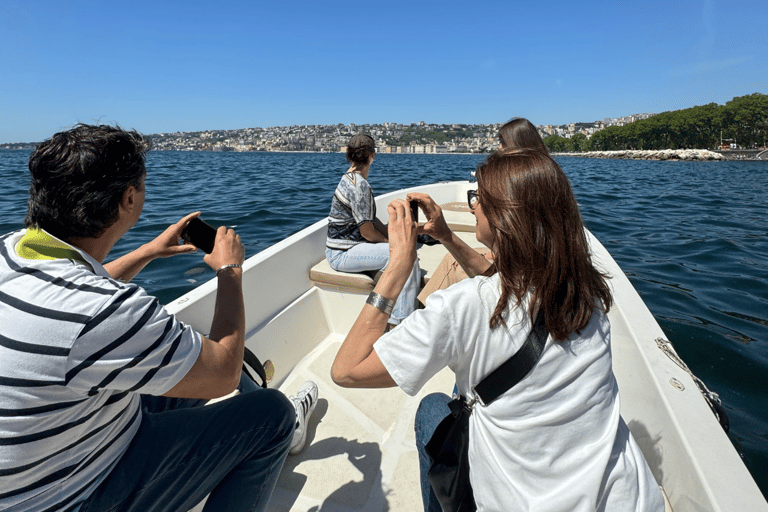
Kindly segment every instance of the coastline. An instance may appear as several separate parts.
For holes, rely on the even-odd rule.
[[[687,149],[671,150],[631,150],[599,151],[564,153],[551,153],[552,156],[610,159],[625,159],[671,161],[720,161],[743,160],[755,161],[768,160],[768,153],[762,158],[757,157],[767,152],[758,150],[730,150],[716,151],[697,149]]]
[[[694,149],[674,150],[626,150],[575,152],[549,152],[552,157],[560,157],[595,158],[602,159],[624,159],[666,161],[768,161],[768,150],[724,150],[718,151]],[[217,153],[284,153],[307,154],[345,154],[339,151],[306,151],[300,150],[256,151],[226,151],[211,149],[153,149],[153,152],[194,152]],[[377,154],[384,155],[489,155],[493,151],[485,153],[479,152],[411,153],[390,153],[382,152]],[[34,147],[24,148],[0,148],[0,150],[15,151],[33,151]]]
[[[656,160],[663,161],[673,160],[684,161],[723,161],[728,159],[724,155],[710,150],[693,150],[687,149],[685,150],[628,150],[606,151],[594,151],[579,153],[552,153],[553,156],[580,157],[588,158],[617,159]]]

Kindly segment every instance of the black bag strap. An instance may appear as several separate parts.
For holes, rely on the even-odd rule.
[[[256,381],[247,369],[247,365],[254,369],[261,379],[261,388],[267,388],[267,379],[266,372],[263,365],[258,358],[248,347],[244,347],[243,370],[249,378],[256,382]]]
[[[544,322],[544,312],[540,309],[531,331],[522,347],[506,361],[479,383],[473,387],[473,391],[481,405],[487,406],[525,377],[533,368],[542,354],[548,335]]]

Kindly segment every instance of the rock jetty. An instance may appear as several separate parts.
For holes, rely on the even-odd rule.
[[[555,153],[555,155],[564,156],[575,156],[592,158],[613,159],[666,160],[697,161],[720,160],[727,160],[722,154],[708,150],[690,149],[682,150],[628,150],[606,151],[593,151],[581,153]]]

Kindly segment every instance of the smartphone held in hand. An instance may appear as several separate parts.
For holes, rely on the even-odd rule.
[[[419,209],[417,201],[413,200],[412,199],[409,203],[411,210],[412,221],[419,223]]]
[[[214,247],[217,229],[202,220],[198,218],[192,218],[181,234],[182,239],[209,254],[211,253]]]

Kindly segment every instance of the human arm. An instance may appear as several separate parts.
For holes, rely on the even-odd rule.
[[[104,267],[112,278],[125,282],[130,282],[148,263],[157,258],[163,258],[196,251],[195,247],[189,244],[179,245],[178,241],[183,230],[191,219],[199,216],[201,212],[194,212],[184,217],[176,223],[171,225],[162,233],[152,241],[123,256],[105,264]]]
[[[245,327],[245,317],[242,286],[242,268],[230,267],[217,272],[218,285],[213,318],[209,336],[202,339],[202,346],[195,363],[183,379],[164,395],[170,397],[211,399],[226,395],[235,389],[239,382],[242,368]],[[213,252],[204,257],[204,261],[216,271],[227,264],[243,264],[245,252],[239,236],[232,230],[222,226],[218,228]]]
[[[384,243],[388,242],[388,228],[376,217],[376,206],[373,192],[368,182],[360,176],[356,175],[356,179],[351,182],[343,179],[340,184],[340,188],[348,187],[340,193],[349,197],[349,202],[348,206],[363,238],[371,243]]]
[[[384,243],[388,242],[388,227],[381,222],[377,217],[372,221],[366,222],[359,226],[361,235],[369,242],[374,243]]]
[[[392,387],[396,384],[374,350],[373,345],[384,332],[389,316],[373,306],[366,304],[353,325],[337,354],[331,369],[331,376],[334,382],[343,387],[373,388]],[[374,292],[393,301],[397,299],[405,284],[416,260],[416,224],[411,217],[410,209],[405,201],[395,200],[388,206],[389,222],[390,262],[375,287]]]
[[[443,245],[456,260],[469,277],[475,277],[479,275],[488,275],[493,272],[493,265],[484,257],[455,234],[447,224],[440,208],[429,195],[422,193],[409,193],[407,197],[408,201],[416,201],[427,218],[427,222],[418,228],[418,233],[425,233],[440,241]]]

